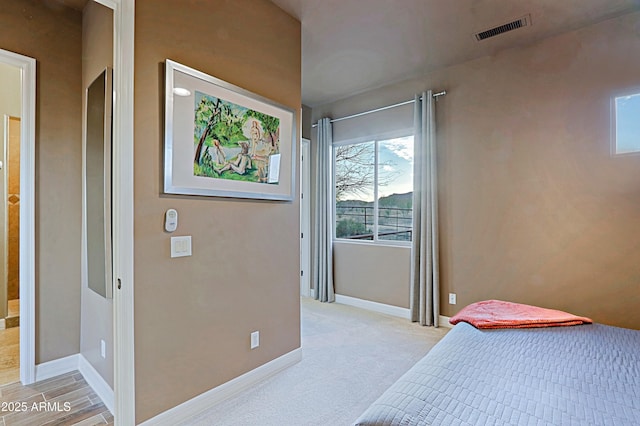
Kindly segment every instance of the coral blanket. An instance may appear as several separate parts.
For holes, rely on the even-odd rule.
[[[471,304],[462,309],[459,313],[450,319],[450,324],[456,324],[461,321],[467,322],[479,329],[512,328],[528,328],[547,327],[579,325],[593,322],[590,318],[576,316],[562,311],[549,309],[528,305],[496,300],[489,300]]]

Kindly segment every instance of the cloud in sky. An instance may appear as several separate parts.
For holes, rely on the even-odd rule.
[[[389,140],[383,142],[385,147],[386,147],[396,155],[408,161],[413,161],[413,136],[408,137],[398,138]]]

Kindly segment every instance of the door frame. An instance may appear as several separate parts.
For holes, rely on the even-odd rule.
[[[135,372],[134,335],[134,289],[133,285],[134,273],[134,238],[133,233],[134,211],[133,207],[134,157],[134,48],[135,0],[93,0],[113,10],[114,31],[113,86],[114,95],[113,121],[112,186],[113,256],[114,350],[114,418],[116,425],[135,425]]]
[[[20,179],[21,192],[20,197],[20,226],[19,230],[20,252],[19,280],[20,287],[20,380],[25,385],[33,383],[35,379],[35,126],[36,84],[36,60],[32,58],[5,50],[0,49],[0,62],[19,68],[21,72],[21,102]]]
[[[310,264],[311,242],[310,213],[311,192],[310,189],[310,140],[303,138],[301,139],[300,158],[300,255],[300,268],[301,272],[300,283],[300,295],[306,297],[311,297],[311,277]]]

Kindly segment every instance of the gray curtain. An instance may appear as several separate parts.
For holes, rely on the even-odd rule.
[[[411,310],[411,320],[422,325],[432,325],[438,328],[439,308],[439,274],[438,221],[436,155],[434,98],[431,90],[415,96],[414,123],[415,128],[414,143],[414,180],[413,203],[413,226],[412,237],[410,306]]]
[[[333,217],[332,158],[332,125],[329,118],[319,119],[317,131],[316,177],[315,186],[315,213],[313,257],[314,261],[313,278],[316,299],[322,302],[335,302],[333,279],[332,250],[333,228]]]

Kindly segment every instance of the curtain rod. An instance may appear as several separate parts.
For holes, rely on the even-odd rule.
[[[415,102],[415,99],[411,99],[406,101],[391,105],[351,115],[335,119],[330,120],[331,123],[337,122],[358,117],[369,114],[382,111],[393,108],[410,104]],[[431,95],[435,98],[446,95],[446,91],[442,91]],[[312,129],[317,127],[317,123],[312,125]]]

